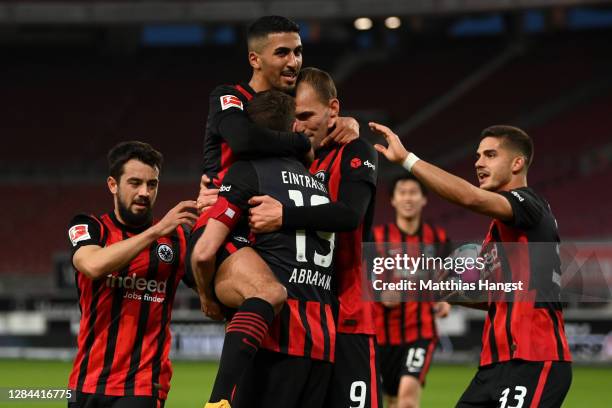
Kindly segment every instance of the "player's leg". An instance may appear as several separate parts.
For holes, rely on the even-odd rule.
[[[267,408],[272,407],[295,408],[300,407],[303,399],[309,399],[305,391],[311,377],[313,360],[303,357],[297,357],[261,349],[257,354],[241,379],[232,402],[232,408]],[[325,373],[318,373],[319,376],[324,375],[318,383],[327,386],[329,376],[325,377]],[[327,363],[330,373],[331,371],[331,363]],[[308,406],[313,407],[322,406],[322,404]]]
[[[302,391],[298,406],[300,408],[325,407],[326,398],[333,370],[333,364],[327,361],[315,360],[311,360],[311,368],[306,382]]]
[[[551,361],[541,362],[531,362],[518,360],[503,363],[504,371],[499,381],[496,399],[501,407],[515,406],[539,408],[560,408],[571,384],[571,362],[555,362]]]
[[[400,346],[382,345],[378,347],[378,353],[380,369],[381,384],[385,399],[387,408],[397,408],[397,394],[398,394],[402,368],[405,360],[406,350],[406,346]]]
[[[434,338],[425,340],[419,340],[408,345],[401,360],[403,364],[400,374],[400,378],[397,396],[397,408],[418,408],[420,405],[420,397],[422,389],[425,383],[425,379],[431,363],[437,342]]]
[[[215,277],[215,293],[218,299],[226,306],[237,309],[227,327],[218,371],[209,401],[216,402],[223,400],[231,401],[231,397],[235,387],[243,373],[257,351],[275,315],[282,307],[286,299],[286,289],[278,281],[268,266],[252,248],[244,247],[231,254],[221,262]]]
[[[420,405],[421,388],[421,384],[418,379],[419,378],[409,375],[405,375],[401,377],[397,397],[395,398],[396,402],[395,407],[398,408],[418,408]]]
[[[338,333],[336,339],[335,361],[329,386],[325,406],[333,407],[354,406],[366,408],[382,408],[381,390],[376,362],[376,350],[374,336],[359,334],[348,334]]]
[[[476,374],[458,401],[456,408],[489,408],[498,406],[498,400],[496,396],[498,389],[497,382],[501,375],[502,364],[496,364],[479,368]]]
[[[564,400],[570,388],[572,380],[572,368],[570,362],[551,362],[548,374],[546,376],[544,371],[540,374],[534,397],[534,400],[539,399],[537,403],[531,402],[531,406],[542,408],[554,408],[561,407]]]
[[[214,287],[217,298],[227,307],[239,309],[246,299],[259,298],[270,304],[276,314],[280,311],[287,298],[287,292],[284,286],[278,280],[264,260],[250,247],[243,247],[230,255],[220,264],[215,277]]]

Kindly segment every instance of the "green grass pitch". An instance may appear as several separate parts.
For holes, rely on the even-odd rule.
[[[202,408],[211,388],[217,366],[213,363],[187,362],[175,362],[171,389],[166,408]],[[15,387],[19,388],[30,387],[65,387],[71,366],[69,362],[13,360],[0,360],[0,388]],[[563,407],[572,407],[606,408],[612,406],[612,367],[587,367],[575,366],[572,385]],[[428,376],[428,383],[423,395],[422,406],[438,408],[453,407],[455,403],[475,373],[477,367],[463,366],[447,366],[434,364]],[[35,408],[67,407],[65,403],[0,402],[0,407]]]

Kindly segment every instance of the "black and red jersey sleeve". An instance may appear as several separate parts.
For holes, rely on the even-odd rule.
[[[545,211],[545,203],[541,200],[530,189],[524,188],[521,188],[508,191],[500,192],[510,203],[513,211],[513,220],[505,223],[520,229],[529,229],[536,226],[540,221]]]
[[[369,143],[362,139],[355,139],[346,145],[343,152],[341,166],[342,181],[364,181],[374,186],[376,185],[377,179],[378,157],[377,153],[373,147]]]
[[[102,239],[101,223],[91,216],[83,214],[79,214],[72,219],[69,225],[68,232],[68,236],[72,249],[72,254],[74,254],[79,247],[90,245],[104,246]]]
[[[209,111],[208,128],[214,133],[219,135],[226,142],[237,157],[244,159],[260,158],[264,156],[290,156],[300,158],[310,150],[310,143],[307,137],[301,133],[275,131],[257,125],[250,120],[246,112],[246,106],[249,99],[233,86],[224,85],[214,89],[210,95],[209,102]]]
[[[246,103],[248,102],[245,96],[233,86],[227,85],[222,85],[215,88],[211,93],[209,97],[209,125],[213,130],[218,130],[218,125],[226,116],[238,113],[242,115],[246,118],[245,107]]]
[[[238,161],[231,166],[220,188],[219,197],[224,198],[230,203],[236,206],[242,211],[246,211],[249,207],[248,200],[253,196],[258,194],[259,189],[259,185],[257,177],[257,173],[253,165],[247,161]]]

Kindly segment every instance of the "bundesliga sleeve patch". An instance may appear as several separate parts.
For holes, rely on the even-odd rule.
[[[221,106],[222,110],[225,110],[232,107],[235,107],[241,110],[243,110],[243,104],[241,100],[237,97],[233,95],[224,95],[220,97]]]
[[[73,246],[76,246],[77,243],[81,241],[91,239],[88,229],[88,224],[79,224],[72,226],[69,230],[69,237]]]

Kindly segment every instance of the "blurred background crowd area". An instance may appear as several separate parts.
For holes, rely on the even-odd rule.
[[[0,150],[0,238],[4,249],[0,262],[0,351],[5,355],[20,355],[28,350],[53,348],[70,352],[78,317],[66,225],[77,212],[98,214],[112,210],[112,198],[106,187],[106,152],[120,140],[148,141],[166,156],[155,213],[160,217],[178,201],[197,197],[209,93],[215,86],[250,80],[245,34],[247,24],[262,15],[281,14],[300,23],[305,65],[328,70],[337,83],[343,116],[354,116],[361,124],[361,137],[377,142],[366,126],[371,119],[392,126],[411,152],[475,183],[474,161],[480,130],[494,124],[510,124],[524,128],[535,141],[535,159],[528,182],[551,203],[563,241],[606,241],[612,237],[611,197],[612,151],[612,2],[583,0],[461,1],[429,0],[395,1],[218,0],[214,1],[13,1],[0,1],[0,132],[3,141]],[[612,313],[605,303],[570,309],[567,330],[576,347],[590,360],[612,359]],[[176,303],[175,348],[214,355],[220,345],[220,330],[199,316],[197,299],[186,289],[180,292]],[[452,240],[482,240],[489,220],[430,197],[424,218],[447,229]],[[447,323],[448,349],[477,349],[482,317],[463,312]],[[381,159],[375,223],[394,219],[387,184],[399,170]],[[597,261],[606,276],[612,275],[612,256]],[[473,333],[476,339],[460,340],[460,333]]]

